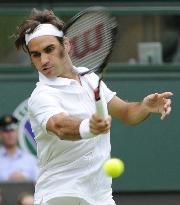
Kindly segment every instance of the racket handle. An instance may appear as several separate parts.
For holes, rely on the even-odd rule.
[[[97,100],[99,101],[96,101],[96,114],[103,118],[106,118],[108,115],[107,109],[105,107],[102,101],[101,100]]]

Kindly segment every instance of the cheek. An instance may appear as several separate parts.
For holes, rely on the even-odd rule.
[[[4,142],[7,143],[16,142],[16,137],[15,136],[7,135],[9,136],[5,136],[3,139]]]
[[[65,53],[64,50],[61,50],[59,56],[61,57],[59,58],[64,58],[65,57]]]
[[[55,62],[53,63],[60,65],[58,64],[63,64],[64,62],[65,57],[65,53],[64,50],[61,50],[57,52],[57,53],[52,56],[51,61],[51,62]]]
[[[60,46],[56,51],[56,55],[55,53],[56,57],[57,57],[61,59],[64,58],[65,54],[65,49],[61,44]]]
[[[32,67],[36,69],[36,70],[40,70],[39,69],[40,66],[38,62],[31,59],[31,63]]]

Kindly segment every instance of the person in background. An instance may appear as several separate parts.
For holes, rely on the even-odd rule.
[[[17,205],[33,205],[34,203],[34,198],[32,193],[28,192],[24,192],[20,193],[19,197],[18,195]]]
[[[11,115],[5,115],[0,118],[0,137],[2,145],[0,147],[0,181],[31,181],[35,182],[37,174],[37,161],[36,157],[28,153],[21,149],[17,146],[18,138],[18,134],[17,130],[18,126],[18,119]]]

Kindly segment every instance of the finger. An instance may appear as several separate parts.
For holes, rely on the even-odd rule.
[[[106,129],[106,130],[101,133],[104,134],[105,134],[109,132],[110,130],[111,129]]]
[[[95,129],[99,129],[100,130],[105,129],[108,125],[108,123],[104,121],[103,122],[95,123],[90,123],[89,127],[90,125],[90,128]]]
[[[101,118],[97,118],[97,119],[96,123],[93,123],[99,127],[105,127],[109,125],[111,123],[112,119],[110,115],[109,114],[106,118],[106,119]]]
[[[96,123],[104,121],[102,120],[104,119],[100,117],[96,114],[93,114],[91,118],[90,117],[90,121]]]
[[[99,134],[103,134],[109,132],[110,130],[111,125],[108,125],[107,127],[100,130],[99,129]]]
[[[90,128],[90,132],[94,134],[94,135],[98,135],[100,133],[99,130],[95,130],[97,129]]]
[[[164,98],[166,98],[174,95],[173,94],[172,92],[165,92],[160,94],[159,93],[159,97]]]
[[[94,134],[96,135],[105,133],[109,132],[111,125],[109,125],[105,128],[100,128],[102,129],[98,128],[97,130],[97,127],[90,127],[90,131]]]
[[[163,110],[161,117],[161,120],[163,120],[166,116],[170,114],[171,110],[171,107],[166,108],[168,109]]]
[[[110,124],[110,122],[106,121],[105,119],[104,121],[96,124],[95,125],[96,128],[102,131],[103,130],[107,128]]]
[[[106,130],[110,129],[111,125],[111,118],[109,118],[103,121],[104,122],[96,123],[91,123],[89,124],[90,128],[90,129],[99,131],[100,132],[104,132]]]
[[[168,107],[166,111],[166,115],[169,115],[171,111],[171,107]]]
[[[112,120],[112,118],[109,114],[108,116],[105,120],[105,121],[107,124],[111,124]]]
[[[92,118],[96,121],[102,121],[102,118],[98,115],[96,113],[92,115]]]
[[[166,114],[165,109],[161,114],[161,118],[159,119],[163,120],[165,118]]]
[[[166,99],[164,107],[166,109],[171,106],[171,99]]]
[[[104,134],[105,133],[109,132],[111,125],[112,124],[108,124],[108,126],[101,129],[100,133]]]
[[[157,99],[158,97],[158,93],[154,93],[154,94],[149,95],[149,100],[153,101]]]

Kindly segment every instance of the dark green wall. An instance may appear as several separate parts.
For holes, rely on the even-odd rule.
[[[126,0],[91,0],[91,2],[102,3],[138,3],[136,2],[150,3],[157,2],[156,0],[128,0],[124,1]],[[42,2],[42,0],[24,0],[23,3],[40,3],[38,4],[48,3],[46,4],[59,3],[60,1],[58,0],[47,0]],[[1,3],[22,3],[20,0],[1,0]],[[170,3],[175,2],[180,2],[177,0],[159,0],[158,2],[166,2]],[[90,3],[90,1],[88,0],[78,0],[76,1],[77,5],[79,3]],[[68,3],[70,4],[75,2],[72,0],[61,0],[61,2],[62,3]]]
[[[156,67],[148,66],[124,66],[126,67],[115,66],[106,76],[106,82],[112,90],[116,91],[119,96],[128,101],[137,101],[142,100],[145,95],[154,92],[172,91],[174,95],[172,98],[172,112],[170,116],[163,121],[160,120],[160,116],[157,114],[150,116],[148,120],[141,124],[136,126],[129,126],[113,120],[112,133],[111,137],[112,145],[112,156],[119,157],[124,160],[126,167],[125,173],[120,178],[113,180],[113,189],[117,191],[139,191],[162,190],[180,190],[180,162],[179,158],[180,150],[180,114],[179,110],[180,98],[180,94],[179,90],[180,86],[180,70],[177,66],[173,67],[167,66],[160,66]],[[0,115],[11,112],[13,112],[17,105],[27,98],[28,98],[34,88],[37,77],[36,73],[32,72],[31,69],[19,68],[19,71],[14,73],[1,68],[0,77]]]
[[[112,145],[112,156],[123,158],[126,166],[126,170],[122,177],[113,181],[113,187],[116,191],[120,190],[125,191],[125,190],[132,191],[145,191],[180,190],[180,163],[179,159],[180,147],[180,125],[179,127],[180,117],[179,107],[180,101],[180,94],[179,90],[180,84],[180,72],[169,71],[169,73],[161,72],[152,72],[154,71],[147,72],[145,69],[144,72],[131,73],[130,71],[127,75],[119,73],[116,78],[108,78],[108,83],[111,88],[116,91],[119,96],[128,101],[138,101],[143,99],[143,97],[150,93],[157,92],[171,91],[175,94],[172,98],[172,113],[168,118],[162,121],[160,119],[160,114],[155,114],[151,115],[148,120],[137,126],[130,126],[120,123],[116,120],[113,121],[112,133],[111,137]]]

